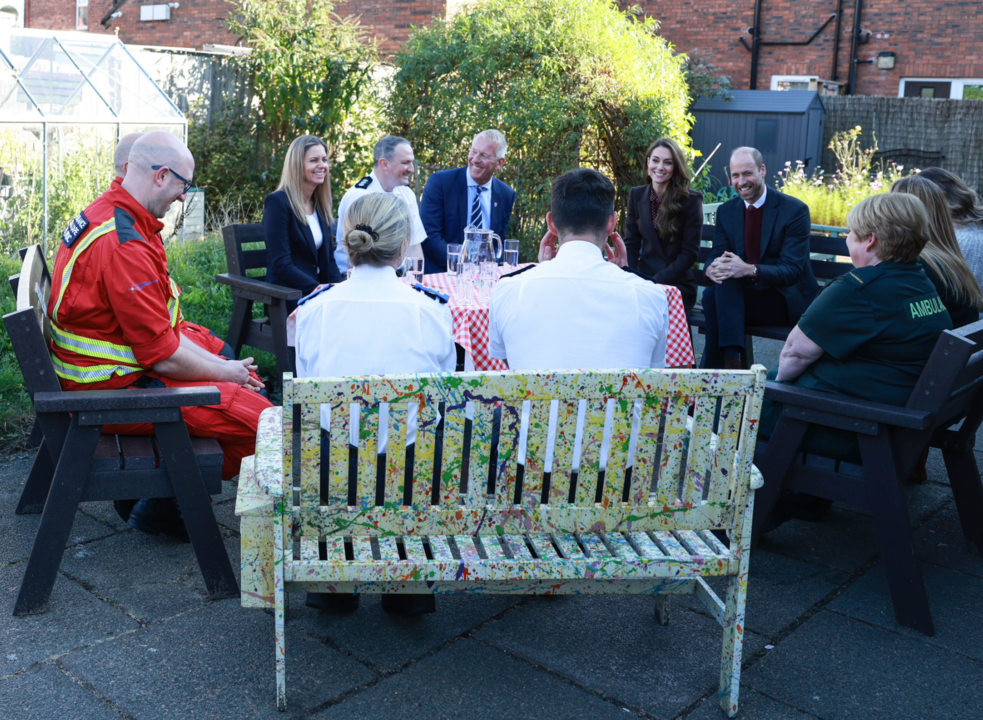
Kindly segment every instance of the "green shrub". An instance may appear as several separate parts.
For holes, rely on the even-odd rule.
[[[508,142],[508,159],[499,176],[516,190],[517,196],[509,234],[523,241],[523,258],[533,258],[544,227],[551,180],[566,170],[586,164],[603,171],[616,183],[618,209],[623,208],[630,188],[644,181],[643,155],[648,145],[659,136],[671,136],[688,147],[690,122],[684,56],[677,55],[656,32],[657,24],[632,12],[623,12],[610,0],[538,0],[490,0],[465,6],[449,20],[436,19],[429,28],[416,28],[395,58],[396,70],[387,107],[392,132],[410,140],[421,165],[463,166],[474,134],[491,126],[503,132]]]
[[[22,376],[5,326],[0,325],[0,452],[22,446],[30,430],[34,415],[30,398],[25,390]],[[0,257],[0,313],[5,314],[12,312],[16,309],[16,299],[7,281],[8,277],[20,271],[20,260],[16,253],[12,255],[4,253]]]

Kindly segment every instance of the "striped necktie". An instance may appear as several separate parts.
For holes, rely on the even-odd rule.
[[[487,189],[479,185],[474,185],[475,194],[471,209],[469,224],[478,228],[483,228],[483,222],[480,199],[481,197],[481,193]]]

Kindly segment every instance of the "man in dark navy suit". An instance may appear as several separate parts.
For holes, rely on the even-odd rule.
[[[733,151],[730,161],[731,181],[739,196],[721,205],[717,212],[713,249],[705,265],[705,276],[714,283],[704,290],[703,305],[706,321],[706,339],[703,367],[737,369],[744,365],[741,356],[745,349],[745,329],[747,325],[793,327],[818,292],[818,285],[812,270],[809,253],[811,222],[808,206],[798,200],[765,185],[766,171],[760,152],[756,148],[740,147]]]
[[[505,137],[498,130],[490,129],[477,134],[472,143],[466,167],[438,172],[430,176],[426,184],[420,206],[420,214],[427,236],[422,246],[425,259],[425,274],[446,272],[447,248],[448,243],[463,243],[464,229],[470,225],[491,230],[504,240],[513,208],[515,193],[513,189],[493,176],[504,164],[507,147]]]

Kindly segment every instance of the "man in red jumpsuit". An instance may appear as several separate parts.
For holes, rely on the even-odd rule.
[[[150,132],[137,140],[130,151],[125,177],[78,215],[63,234],[56,258],[48,314],[51,320],[53,362],[64,390],[82,390],[160,387],[217,386],[222,396],[220,405],[181,409],[191,435],[216,438],[224,451],[223,480],[237,475],[242,458],[253,453],[259,414],[271,405],[259,392],[263,387],[250,357],[241,361],[229,360],[217,354],[224,344],[207,329],[184,321],[180,309],[180,290],[170,277],[160,233],[163,217],[173,202],[184,199],[194,170],[194,158],[181,141],[167,132]],[[171,499],[140,500],[128,518],[131,525],[145,531],[187,538],[176,503]],[[149,424],[107,427],[105,431],[126,434],[151,434]]]

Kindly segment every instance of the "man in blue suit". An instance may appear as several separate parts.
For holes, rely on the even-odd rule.
[[[422,244],[425,260],[425,274],[446,272],[448,243],[464,243],[464,229],[470,225],[491,230],[504,239],[513,208],[515,193],[513,189],[493,176],[504,164],[507,147],[505,137],[498,130],[490,129],[477,134],[472,143],[466,167],[438,172],[428,178],[420,205],[420,215],[428,237]]]

